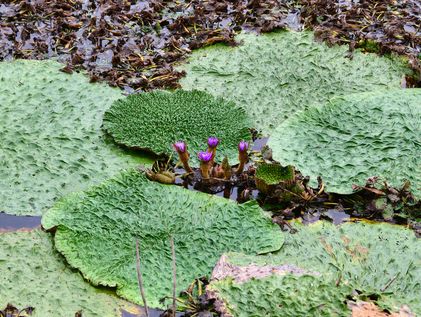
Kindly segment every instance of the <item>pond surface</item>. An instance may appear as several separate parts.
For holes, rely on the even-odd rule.
[[[40,226],[41,224],[41,217],[39,216],[18,216],[10,215],[0,212],[0,232],[10,231],[14,231],[20,229],[32,229]]]

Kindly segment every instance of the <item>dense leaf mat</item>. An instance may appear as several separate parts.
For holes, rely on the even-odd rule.
[[[227,251],[236,251],[253,254],[277,250],[281,247],[282,239],[278,228],[256,203],[252,202],[241,205],[229,200],[202,193],[189,191],[177,186],[170,186],[148,181],[144,175],[132,170],[87,191],[71,195],[60,201],[44,215],[42,222],[44,227],[48,229],[57,226],[55,241],[57,249],[64,254],[70,265],[81,270],[85,277],[95,284],[117,286],[117,294],[134,302],[140,303],[135,264],[135,239],[140,241],[141,262],[148,305],[160,308],[159,298],[171,295],[172,281],[171,267],[170,236],[174,235],[177,258],[177,291],[187,288],[194,278],[209,274],[221,254]]]
[[[220,98],[215,98],[207,93],[198,91],[186,91],[178,90],[174,92],[157,91],[129,96],[125,99],[121,99],[113,103],[111,108],[104,114],[104,127],[117,142],[131,148],[140,148],[152,151],[157,154],[167,154],[172,153],[172,143],[181,140],[187,142],[190,150],[195,151],[204,150],[207,145],[208,136],[217,136],[221,141],[218,149],[220,157],[227,156],[234,161],[238,158],[237,145],[243,139],[247,140],[251,138],[249,130],[251,126],[244,110],[238,107],[232,102],[225,101]],[[196,155],[192,155],[192,159],[196,161]]]
[[[244,266],[253,263],[261,265],[286,264],[296,265],[307,270],[319,272],[324,276],[324,280],[332,285],[336,284],[338,280],[341,286],[346,285],[367,295],[376,294],[380,297],[375,302],[381,307],[396,311],[404,304],[408,305],[413,313],[421,314],[421,248],[421,240],[416,238],[414,232],[399,226],[387,224],[348,223],[337,226],[327,222],[321,221],[311,225],[305,226],[298,223],[292,224],[299,231],[295,234],[284,234],[285,241],[281,250],[272,254],[264,256],[246,256],[239,254],[229,254],[229,261],[236,265]],[[265,291],[262,284],[250,287],[260,289],[254,293],[256,300],[254,304],[260,304],[258,298],[263,298],[263,303],[277,299],[276,297],[264,298]],[[237,308],[241,311],[247,311],[251,308],[244,294],[244,303]],[[271,302],[268,309],[274,309],[274,314],[268,312],[267,316],[279,316],[277,308]],[[230,300],[239,301],[236,288]],[[292,303],[297,303],[296,296],[292,295],[288,300]],[[299,316],[308,314],[288,314],[284,316]],[[292,286],[291,294],[297,291],[296,286]],[[273,288],[272,280],[268,282],[268,286]],[[249,294],[248,288],[245,288],[245,294]],[[287,286],[283,286],[279,291],[283,290]]]
[[[0,233],[0,283],[1,287],[0,298],[0,308],[3,309],[9,303],[21,309],[31,306],[35,308],[33,317],[44,317],[48,316],[61,317],[74,316],[77,311],[82,310],[84,317],[115,317],[120,315],[120,308],[131,310],[136,308],[132,305],[103,290],[97,289],[84,280],[80,273],[71,270],[59,253],[54,250],[52,238],[40,230],[35,230],[30,232],[20,232]]]
[[[101,128],[103,112],[111,105],[112,101],[122,96],[119,91],[104,85],[90,84],[89,79],[81,74],[68,75],[59,71],[62,65],[52,61],[21,61],[0,62],[0,211],[16,214],[40,214],[45,207],[50,207],[57,198],[71,191],[84,189],[89,185],[102,181],[128,165],[133,165],[141,160],[124,152],[112,143],[112,140],[105,140]]]
[[[293,164],[305,175],[309,175],[315,185],[318,174],[322,177],[327,186],[327,191],[345,194],[352,193],[352,184],[363,185],[370,176],[379,176],[395,187],[401,187],[405,179],[410,180],[412,184],[411,188],[419,198],[421,193],[421,163],[420,159],[421,151],[421,89],[396,89],[392,90],[350,95],[342,98],[334,98],[323,107],[312,108],[293,117],[281,124],[273,134],[268,143],[272,149],[274,158],[284,164]]]
[[[402,61],[377,56],[373,54],[366,54],[356,51],[351,59],[347,57],[347,46],[335,46],[330,48],[326,45],[315,42],[311,32],[303,32],[283,31],[259,36],[248,34],[239,35],[237,39],[245,42],[240,47],[231,47],[218,45],[194,51],[187,65],[182,67],[188,75],[180,81],[184,89],[200,89],[234,100],[239,106],[243,106],[255,121],[255,127],[268,134],[279,124],[298,110],[304,109],[316,102],[324,102],[334,95],[343,95],[355,92],[371,91],[381,87],[399,87],[402,75],[410,71]]]

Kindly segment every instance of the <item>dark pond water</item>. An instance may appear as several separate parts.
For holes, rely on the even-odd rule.
[[[41,217],[39,216],[18,216],[10,215],[0,212],[0,231],[12,231],[20,229],[30,229],[38,227],[41,225]]]

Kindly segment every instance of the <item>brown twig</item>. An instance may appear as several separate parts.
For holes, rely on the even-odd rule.
[[[386,289],[396,280],[400,273],[398,272],[393,278],[389,280],[387,284],[381,289],[381,292],[385,292]]]
[[[173,291],[172,298],[173,296],[172,312],[172,316],[175,317],[176,315],[176,261],[175,248],[173,235],[171,235],[170,240],[172,257],[172,261],[173,281]]]
[[[138,281],[140,292],[143,302],[146,316],[149,317],[149,313],[148,309],[145,295],[144,291],[142,273],[141,274],[140,263],[140,259],[139,242],[137,238],[136,241],[136,265]]]

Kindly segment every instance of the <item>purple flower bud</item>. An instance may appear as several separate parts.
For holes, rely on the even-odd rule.
[[[249,144],[245,141],[241,141],[238,146],[239,151],[242,152],[247,151],[249,146]]]
[[[214,148],[218,146],[217,145],[219,144],[219,139],[216,137],[209,137],[208,140],[208,145],[210,148]]]
[[[176,151],[180,153],[184,153],[186,150],[186,145],[183,141],[179,141],[175,143],[174,142],[173,146]]]
[[[207,162],[211,161],[213,154],[210,152],[199,152],[198,155],[199,160],[203,162]]]

